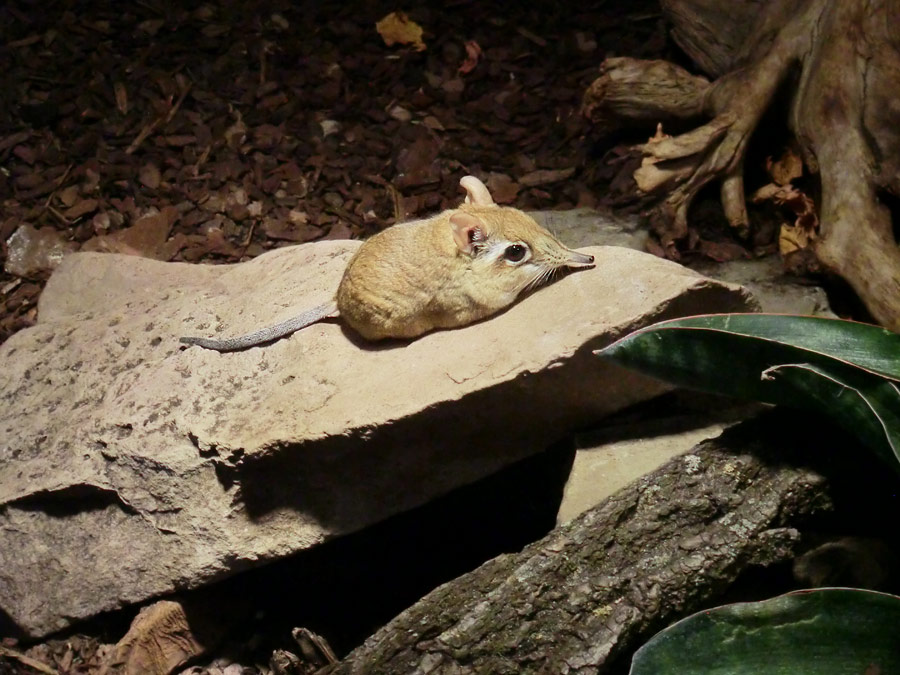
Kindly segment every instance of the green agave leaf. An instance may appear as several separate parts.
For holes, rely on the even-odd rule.
[[[871,591],[831,588],[795,592],[760,602],[728,605],[697,613],[674,624],[656,635],[634,654],[630,675],[881,675],[900,672],[900,597]]]
[[[898,389],[900,370],[900,336],[873,326],[846,321],[782,315],[733,314],[692,317],[658,323],[630,334],[595,354],[622,365],[681,386],[764,402],[817,410],[832,417],[895,468],[900,470],[900,393]]]
[[[820,368],[807,364],[786,364],[772,367],[763,373],[763,377],[776,378],[780,383],[789,387],[814,406],[828,411],[837,422],[850,431],[887,461],[900,463],[900,387],[893,381],[864,376],[860,377],[851,372],[842,378],[838,373],[830,373]]]
[[[736,336],[742,336],[777,345],[796,348],[800,352],[805,352],[854,365],[882,376],[900,381],[900,335],[877,326],[844,320],[818,317],[764,314],[717,314],[689,317],[661,322],[634,332],[598,353],[605,356],[613,356],[629,342],[667,331],[689,330],[693,334],[701,331],[722,332]],[[814,356],[791,360],[795,362],[815,360]],[[665,339],[677,340],[676,335]]]

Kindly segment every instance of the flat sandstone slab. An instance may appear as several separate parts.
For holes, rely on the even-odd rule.
[[[0,345],[0,438],[0,606],[23,631],[37,637],[89,616],[181,588],[191,588],[363,527],[491,473],[616,410],[659,393],[664,386],[601,361],[591,353],[626,332],[656,320],[700,312],[748,310],[753,302],[740,288],[708,280],[676,264],[627,249],[594,246],[597,268],[574,273],[536,292],[494,318],[460,329],[435,332],[411,342],[366,344],[331,319],[264,347],[224,354],[178,344],[178,335],[235,335],[276,322],[330,298],[358,242],[335,241],[278,249],[241,265],[212,267],[85,252],[68,256],[48,284],[40,303],[40,322]]]

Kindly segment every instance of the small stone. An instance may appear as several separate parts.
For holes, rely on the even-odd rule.
[[[396,105],[388,109],[389,116],[399,121],[404,122],[409,122],[412,118],[412,114],[406,109],[398,105]]]
[[[78,243],[66,241],[58,230],[46,227],[39,230],[27,223],[19,226],[7,241],[7,257],[4,268],[7,273],[20,277],[33,278],[43,272],[51,270],[58,266],[65,255],[78,249]]]
[[[322,128],[323,137],[338,133],[341,129],[341,124],[334,120],[322,120],[320,123],[321,130]]]

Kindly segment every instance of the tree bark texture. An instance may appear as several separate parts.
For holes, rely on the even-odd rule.
[[[822,265],[841,276],[852,286],[875,318],[885,326],[900,331],[900,257],[885,196],[900,196],[900,0],[737,0],[725,4],[709,0],[662,0],[663,9],[673,25],[673,38],[712,80],[696,76],[670,63],[623,58],[609,58],[601,65],[601,75],[585,94],[585,110],[599,125],[615,119],[658,121],[707,117],[709,121],[680,136],[649,142],[640,148],[646,158],[634,178],[641,193],[666,195],[650,216],[666,251],[676,258],[675,242],[687,233],[687,211],[696,193],[709,182],[719,180],[725,217],[736,228],[748,227],[743,180],[743,163],[748,141],[782,85],[790,91],[787,122],[801,148],[804,164],[820,180],[819,231],[814,251]]]
[[[721,438],[706,442],[609,498],[603,503],[516,554],[504,555],[437,589],[397,617],[330,670],[328,674],[400,673],[601,673],[667,623],[702,607],[748,568],[791,559],[800,536],[798,528],[810,513],[830,509],[829,480],[797,459],[797,449],[806,447],[810,439],[799,427],[792,431],[767,417],[729,430]]]

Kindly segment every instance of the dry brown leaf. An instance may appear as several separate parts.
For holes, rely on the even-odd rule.
[[[73,185],[65,188],[58,193],[58,198],[61,204],[68,208],[74,205],[79,200],[79,190],[78,186]]]
[[[410,20],[404,12],[396,11],[387,15],[376,23],[376,29],[388,47],[397,44],[408,44],[413,46],[416,51],[425,51],[426,46],[422,39],[423,33],[422,27]]]
[[[313,240],[321,236],[322,231],[308,222],[308,215],[303,213],[302,218],[293,214],[298,212],[290,212],[287,219],[272,216],[264,218],[260,226],[261,230],[268,238],[296,242],[304,242]]]
[[[168,261],[185,244],[184,237],[168,238],[172,225],[178,217],[177,210],[172,207],[166,207],[162,212],[147,214],[141,217],[130,227],[110,234],[93,237],[82,246],[82,250],[119,253]]]
[[[66,218],[73,221],[87,214],[94,212],[98,207],[98,202],[95,198],[79,200],[72,206],[64,211],[63,214]]]
[[[127,633],[117,644],[104,669],[104,673],[121,673],[125,675],[135,675],[142,673],[152,675],[166,675],[193,658],[203,653],[206,649],[202,642],[193,632],[185,609],[179,602],[163,600],[140,610]]]
[[[509,175],[502,173],[492,172],[488,174],[486,184],[495,202],[499,204],[513,204],[520,190],[520,185],[514,181]]]
[[[158,188],[161,182],[161,173],[159,168],[154,162],[148,162],[139,169],[138,179],[143,186],[153,189]]]
[[[17,661],[23,665],[38,672],[48,675],[59,675],[59,671],[50,667],[41,661],[30,657],[25,654],[6,647],[0,644],[0,657]]]
[[[459,74],[467,74],[475,69],[479,61],[482,51],[479,44],[475,40],[470,40],[465,43],[465,46],[467,56],[463,63],[459,66],[458,71]]]
[[[34,149],[28,146],[22,145],[17,145],[12,149],[12,154],[29,165],[33,165],[37,159],[37,155]]]
[[[443,131],[446,129],[438,118],[432,115],[428,115],[423,119],[423,123],[427,128],[438,131]]]
[[[773,183],[762,187],[752,196],[752,201],[756,203],[768,200],[780,206],[785,206],[795,214],[794,224],[782,223],[779,235],[779,250],[783,256],[808,247],[817,238],[818,218],[813,200],[807,195],[791,185],[780,186]]]
[[[210,228],[206,233],[206,252],[213,253],[229,257],[239,257],[241,249],[227,239],[221,229],[217,228]]]
[[[570,178],[575,172],[575,167],[570,167],[565,169],[549,170],[537,170],[520,177],[519,183],[527,187],[534,187],[558,182]]]
[[[742,246],[734,242],[723,241],[719,242],[706,240],[701,240],[698,245],[699,251],[704,255],[717,262],[727,262],[738,259],[750,259],[752,255]]]
[[[353,233],[350,227],[345,222],[336,222],[331,228],[328,233],[323,239],[328,240],[339,240],[352,238]]]

